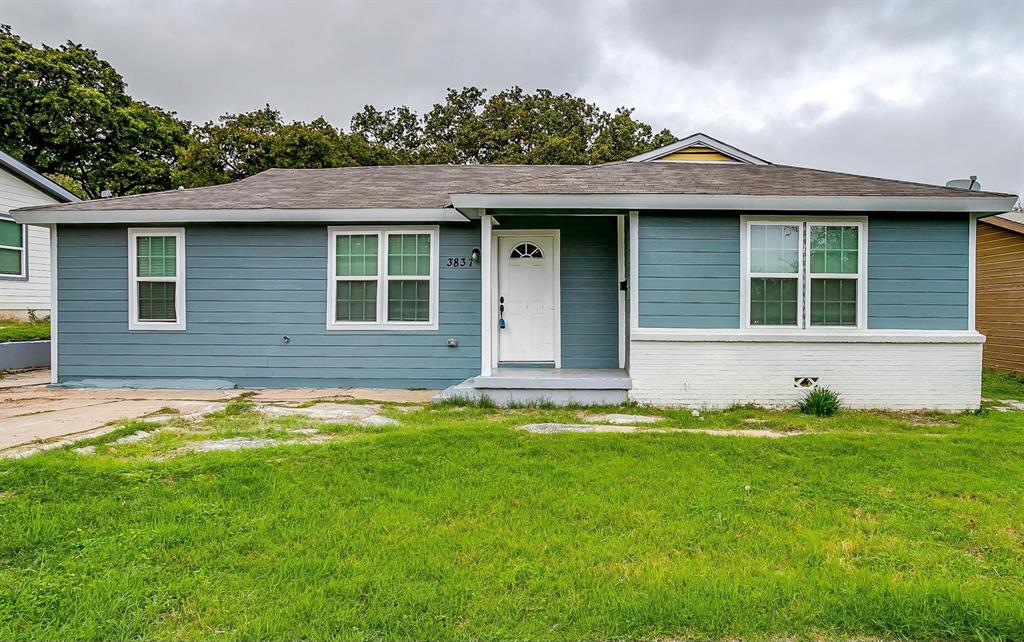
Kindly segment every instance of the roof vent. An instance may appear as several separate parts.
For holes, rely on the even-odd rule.
[[[946,187],[966,190],[971,191],[980,191],[981,187],[980,181],[978,183],[977,176],[972,176],[968,179],[957,179],[951,180],[946,183]]]

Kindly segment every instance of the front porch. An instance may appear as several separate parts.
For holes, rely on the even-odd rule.
[[[571,404],[590,405],[616,405],[626,401],[632,384],[630,378],[624,369],[600,368],[523,368],[502,367],[493,369],[489,375],[482,375],[470,378],[441,392],[436,399],[460,398],[475,401],[486,398],[498,405],[541,403],[549,403],[562,406]]]

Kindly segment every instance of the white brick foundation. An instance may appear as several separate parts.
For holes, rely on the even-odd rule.
[[[796,377],[818,377],[818,384],[840,392],[845,407],[864,408],[964,410],[976,408],[980,405],[981,361],[984,336],[973,332],[864,332],[856,334],[805,334],[800,336],[767,333],[756,336],[735,331],[712,331],[704,332],[634,329],[630,344],[631,399],[646,403],[720,409],[735,404],[755,404],[765,406],[794,406],[807,392],[793,384]]]

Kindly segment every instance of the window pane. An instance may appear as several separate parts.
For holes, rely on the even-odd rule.
[[[388,285],[388,321],[398,321],[425,322],[429,320],[429,294],[430,286],[429,281],[390,281]]]
[[[14,247],[22,247],[23,234],[21,225],[9,220],[0,220],[0,245]]]
[[[750,251],[750,272],[755,273],[797,273],[799,266],[799,226],[789,225],[752,225],[750,231],[751,246]]]
[[[811,279],[811,325],[844,326],[855,326],[857,322],[857,279]]]
[[[138,303],[139,321],[176,321],[175,303],[176,284],[172,282],[152,282],[140,281],[138,285]]]
[[[854,226],[810,226],[811,273],[825,273],[856,274],[858,270],[858,228]]]
[[[392,276],[428,276],[430,272],[430,234],[393,234],[389,236],[388,249],[388,274]]]
[[[377,322],[377,281],[338,281],[336,297],[336,321],[354,321]]]
[[[794,278],[752,278],[750,284],[750,325],[796,325],[798,308],[798,280]]]
[[[142,277],[176,277],[176,237],[170,236],[156,236],[137,237],[137,276]]]
[[[0,249],[0,274],[11,275],[20,275],[22,267],[22,250]]]
[[[378,264],[378,236],[373,234],[364,235],[338,235],[336,242],[336,276],[376,276]]]

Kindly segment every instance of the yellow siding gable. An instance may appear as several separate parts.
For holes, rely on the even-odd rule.
[[[705,162],[710,161],[728,161],[737,162],[733,158],[707,147],[689,147],[666,155],[657,159],[663,161]]]

